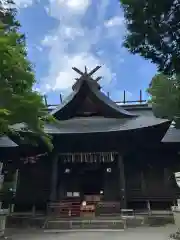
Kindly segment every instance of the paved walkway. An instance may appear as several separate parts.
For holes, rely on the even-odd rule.
[[[9,235],[12,235],[12,239],[15,240],[69,240],[120,240],[168,240],[169,234],[175,231],[176,230],[175,226],[171,225],[169,225],[165,227],[144,227],[132,229],[128,229],[124,231],[120,232],[103,231],[99,232],[82,232],[60,233],[45,233],[41,231],[29,230],[30,231],[24,230],[14,231],[14,230],[9,233]]]

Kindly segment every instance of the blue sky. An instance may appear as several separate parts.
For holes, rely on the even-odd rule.
[[[156,66],[138,56],[131,55],[126,49],[122,47],[122,41],[126,31],[124,23],[123,14],[118,0],[15,0],[18,10],[18,19],[20,20],[22,27],[21,31],[25,32],[27,40],[29,58],[35,66],[36,78],[38,82],[35,88],[48,96],[48,103],[58,103],[60,92],[65,97],[71,90],[74,78],[79,76],[71,69],[74,65],[83,71],[85,64],[90,70],[97,65],[102,65],[102,68],[97,72],[97,76],[103,76],[101,83],[105,92],[109,92],[112,99],[117,100],[122,99],[122,92],[126,89],[129,100],[137,100],[141,88],[144,92],[144,98],[147,98],[145,91],[149,83],[156,72]]]

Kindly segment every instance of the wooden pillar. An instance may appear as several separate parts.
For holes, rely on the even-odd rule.
[[[12,198],[10,204],[10,213],[13,213],[14,211],[15,204],[13,203],[14,201],[12,200],[14,200],[16,196],[18,181],[19,171],[20,170],[16,169],[13,174],[13,180],[12,191],[13,195],[12,193]]]
[[[50,201],[53,202],[57,200],[57,188],[58,172],[58,154],[57,152],[53,152],[51,156],[52,156],[51,158],[52,164],[52,168],[51,183],[51,190]]]
[[[142,193],[145,193],[146,189],[146,184],[144,175],[144,171],[142,169],[141,174],[141,189]]]
[[[1,161],[0,164],[0,193],[3,188],[4,180],[4,174],[2,174],[3,167],[3,163]],[[0,210],[2,207],[2,200],[0,200]]]
[[[13,175],[13,190],[16,194],[18,182],[19,171],[20,170],[16,169]]]
[[[119,152],[118,157],[118,162],[119,172],[120,176],[119,177],[120,185],[119,183],[120,187],[120,199],[121,203],[120,204],[122,209],[126,209],[127,208],[126,193],[126,183],[125,179],[124,164],[122,154],[121,156]]]
[[[163,173],[164,177],[164,187],[169,187],[169,180],[170,176],[169,169],[165,167],[164,170],[164,175]]]
[[[61,170],[63,166],[61,164],[59,167],[60,171],[58,172],[60,172],[60,176],[58,178],[58,190],[57,197],[60,202],[64,197],[65,193],[64,184],[65,183],[64,179],[64,175],[65,173],[61,171]],[[59,158],[60,164],[61,162],[61,158]]]

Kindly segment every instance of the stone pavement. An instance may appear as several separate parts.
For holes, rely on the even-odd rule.
[[[170,233],[174,233],[176,229],[174,225],[168,225],[164,227],[142,227],[130,229],[121,232],[113,231],[86,232],[82,232],[50,233],[45,233],[41,231],[32,230],[26,231],[28,230],[10,231],[8,235],[12,235],[12,240],[120,240],[168,240]]]

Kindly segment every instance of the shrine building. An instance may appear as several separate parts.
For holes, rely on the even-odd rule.
[[[106,94],[101,91],[101,87],[99,83],[100,77],[94,79],[93,74],[100,68],[99,66],[89,72],[86,70],[82,72],[76,68],[72,68],[81,75],[72,87],[72,93],[58,106],[49,112],[57,121],[45,124],[45,132],[52,136],[52,140],[54,147],[53,151],[43,156],[34,164],[25,164],[20,168],[18,184],[15,201],[16,207],[18,211],[26,211],[35,205],[38,210],[44,211],[48,204],[57,204],[63,202],[65,207],[66,201],[73,201],[80,204],[84,201],[102,205],[106,203],[118,203],[121,208],[146,209],[149,202],[152,209],[164,209],[169,208],[177,198],[179,191],[174,179],[174,172],[180,170],[179,151],[178,140],[172,140],[172,132],[175,131],[171,126],[171,121],[154,116],[152,109],[147,103],[133,104],[118,104],[111,100]]]

